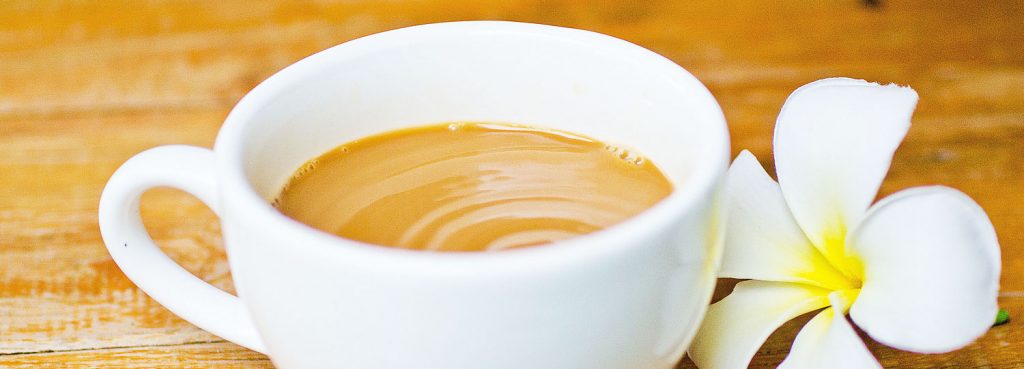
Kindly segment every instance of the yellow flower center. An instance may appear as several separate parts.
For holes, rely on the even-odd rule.
[[[824,235],[822,245],[817,245],[816,249],[821,253],[825,262],[815,264],[815,271],[805,277],[824,287],[837,291],[854,290],[859,290],[863,283],[863,264],[859,259],[847,255],[845,242],[847,231],[842,222],[836,222],[836,226],[830,228]],[[856,294],[851,297],[855,298]]]

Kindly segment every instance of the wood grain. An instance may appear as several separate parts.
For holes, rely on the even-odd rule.
[[[74,351],[47,352],[19,355],[0,361],[5,368],[20,368],[29,369],[58,366],[65,369],[86,368],[172,368],[194,369],[209,368],[242,369],[273,368],[272,364],[262,355],[235,345],[223,342],[198,342],[189,344],[169,345],[154,345],[131,347],[120,347]]]
[[[232,0],[214,2],[15,0],[0,2],[0,367],[116,367],[251,368],[271,366],[265,357],[217,339],[170,314],[127,281],[107,255],[96,227],[96,207],[103,184],[121,162],[144,148],[171,143],[211,146],[219,125],[236,100],[271,73],[318,50],[364,35],[413,24],[468,19],[506,19],[584,28],[620,37],[657,51],[689,69],[712,89],[729,119],[734,151],[749,147],[772,171],[771,132],[778,109],[792,89],[818,78],[843,75],[914,86],[922,96],[910,134],[898,152],[881,195],[919,184],[942,184],[957,187],[975,198],[989,212],[1003,247],[1002,303],[1014,317],[1024,317],[1024,170],[1024,18],[1024,1],[883,1],[876,8],[854,0],[749,2],[740,0],[703,1],[535,0],[493,2],[425,0],[360,0],[301,2],[252,2]],[[156,241],[191,272],[230,292],[231,283],[215,217],[194,198],[171,190],[154,190],[143,198],[143,216]],[[869,344],[886,368],[1024,368],[1024,339],[1018,319],[996,328],[968,348],[944,355],[918,355]],[[764,346],[750,367],[770,368],[782,360],[800,324],[798,320],[781,328]]]

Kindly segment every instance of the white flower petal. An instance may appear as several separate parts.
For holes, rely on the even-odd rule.
[[[869,211],[862,224],[852,231],[847,242],[852,256],[860,259],[864,266],[864,283],[862,291],[851,310],[851,318],[874,339],[895,348],[925,353],[947,352],[964,346],[985,333],[992,324],[997,311],[997,298],[1001,265],[999,245],[992,224],[982,209],[965,194],[950,188],[935,186],[907,189],[882,200]]]
[[[833,267],[810,242],[799,227],[787,207],[778,185],[765,171],[753,154],[744,150],[733,162],[728,172],[725,187],[727,219],[725,242],[719,277],[805,283],[833,289],[851,288],[849,280]]]
[[[836,292],[829,296],[832,307],[823,310],[803,327],[792,344],[790,352],[784,361],[779,365],[778,369],[818,369],[822,368],[839,369],[857,369],[882,368],[846,319],[845,312],[849,305],[848,296],[844,296],[844,292]]]
[[[907,132],[918,97],[914,89],[892,85],[883,85],[845,78],[830,78],[811,83],[797,89],[784,104],[776,123],[773,143],[778,177],[782,191],[793,215],[810,240],[834,264],[843,265],[843,242],[847,230],[858,223],[873,200],[889,168],[892,156]]]
[[[788,320],[805,313],[824,307],[828,305],[828,290],[806,285],[782,282],[745,281],[738,284],[730,295],[710,307],[699,331],[687,353],[698,367],[720,369],[746,368],[754,355],[771,333]]]

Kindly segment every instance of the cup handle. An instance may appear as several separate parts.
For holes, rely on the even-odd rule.
[[[126,276],[148,295],[175,314],[195,325],[218,336],[257,352],[266,353],[264,344],[256,329],[248,312],[239,298],[214,287],[188,272],[162,252],[150,237],[141,220],[139,206],[141,195],[152,187],[173,187],[187,192],[197,197],[219,215],[220,211],[215,171],[215,158],[212,151],[203,148],[181,145],[170,145],[153,148],[140,153],[129,159],[113,174],[102,193],[99,205],[99,224],[102,237],[113,259]]]

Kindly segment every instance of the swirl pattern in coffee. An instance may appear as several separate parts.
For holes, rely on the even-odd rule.
[[[457,123],[399,130],[357,140],[341,146],[309,162],[298,171],[282,191],[274,204],[281,212],[310,226],[350,239],[384,246],[435,251],[492,251],[546,244],[609,227],[643,211],[670,194],[673,186],[655,165],[638,154],[579,135],[558,131],[505,124]]]

